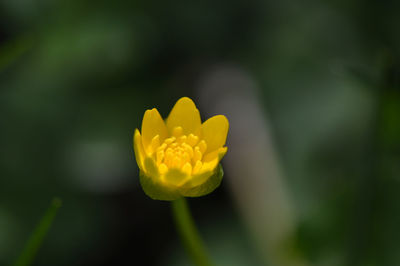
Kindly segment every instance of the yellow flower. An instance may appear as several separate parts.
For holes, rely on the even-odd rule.
[[[142,123],[142,132],[136,129],[134,135],[134,149],[136,160],[140,170],[140,182],[145,193],[151,198],[161,200],[174,200],[181,197],[195,197],[202,196],[211,192],[218,187],[222,179],[223,174],[222,167],[218,164],[227,151],[225,144],[229,126],[229,122],[225,116],[219,115],[212,117],[202,124],[200,114],[191,98],[183,97],[177,101],[165,122],[155,108],[145,112]]]

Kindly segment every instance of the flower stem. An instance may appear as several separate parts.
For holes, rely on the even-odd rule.
[[[213,265],[210,260],[205,247],[197,229],[193,219],[186,199],[183,197],[172,202],[172,209],[175,222],[178,231],[185,246],[186,250],[189,254],[195,265],[200,266],[211,266]]]

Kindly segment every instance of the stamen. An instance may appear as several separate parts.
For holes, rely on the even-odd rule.
[[[186,142],[191,146],[192,146],[192,147],[196,145],[199,139],[199,138],[191,133],[191,135],[190,133]]]
[[[170,165],[172,162],[174,155],[174,154],[171,148],[168,148],[165,153],[165,157],[164,162],[166,165]]]
[[[180,136],[178,139],[178,143],[181,144],[185,143],[187,139],[187,136],[183,135],[185,136]]]
[[[163,163],[159,165],[158,168],[158,169],[161,175],[162,173],[162,175],[165,174],[168,170],[168,168],[166,164]]]
[[[201,140],[198,144],[197,146],[199,147],[201,153],[204,154],[207,148],[207,145],[205,141],[203,140]]]
[[[175,156],[173,159],[172,163],[172,167],[175,168],[180,168],[181,166],[181,158],[179,156]]]
[[[182,155],[183,162],[185,163],[190,162],[190,157],[188,153],[186,152],[185,151]]]
[[[171,137],[166,139],[165,138],[164,143],[168,145],[174,142],[176,139],[175,137]]]
[[[159,151],[163,151],[167,148],[167,144],[165,143],[162,144],[162,145],[157,148],[157,153]]]
[[[201,161],[197,161],[195,164],[195,165],[192,172],[193,174],[197,174],[200,170],[202,167],[202,163]]]
[[[199,148],[197,145],[194,150],[193,161],[194,162],[198,161],[202,159],[202,153],[201,153]]]
[[[156,151],[157,149],[160,145],[160,140],[159,135],[157,135],[153,137],[151,141],[151,148],[152,152]]]
[[[182,146],[184,148],[185,152],[187,152],[191,158],[192,156],[193,158],[193,148],[189,145],[187,143],[183,143]]]
[[[158,150],[156,154],[156,157],[157,165],[161,165],[159,164],[163,161],[165,154],[163,150]]]
[[[191,175],[192,171],[192,165],[189,163],[185,163],[182,168],[182,171],[187,174],[190,175]]]
[[[199,141],[199,137],[193,134],[183,135],[183,131],[182,127],[175,127],[172,132],[172,136],[164,140],[164,141],[160,146],[160,140],[158,135],[153,138],[150,147],[156,151],[155,157],[159,172],[163,175],[171,168],[179,169],[186,174],[189,175],[195,174],[199,172],[203,166],[202,159],[207,149],[207,143],[203,140]]]

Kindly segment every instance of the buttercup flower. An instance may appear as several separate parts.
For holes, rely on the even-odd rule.
[[[173,200],[183,197],[198,197],[209,193],[219,186],[223,175],[223,170],[219,163],[227,151],[227,147],[224,147],[229,127],[229,123],[226,117],[222,115],[217,115],[210,118],[202,124],[200,114],[191,98],[183,97],[177,101],[165,122],[155,108],[146,111],[143,118],[141,134],[137,128],[134,134],[134,149],[136,160],[140,170],[140,182],[145,193],[151,198],[161,200]]]

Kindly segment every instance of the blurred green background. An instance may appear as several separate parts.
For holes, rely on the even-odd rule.
[[[14,261],[54,196],[63,199],[63,205],[33,265],[189,265],[173,225],[168,202],[154,201],[145,196],[140,187],[132,146],[133,129],[140,127],[144,110],[156,107],[165,118],[176,100],[183,96],[192,97],[199,107],[203,120],[214,114],[226,114],[231,124],[224,180],[220,188],[208,196],[190,200],[194,215],[214,259],[220,265],[319,265],[323,266],[400,265],[400,1],[341,1],[208,1],[99,1],[1,0],[0,8],[0,265],[9,265]],[[251,170],[264,163],[264,157],[242,147],[255,147],[264,140],[272,145],[274,152],[266,154],[265,161],[272,160],[279,170],[278,183],[264,186],[266,191],[282,191],[282,197],[267,192],[268,201],[246,200],[252,195],[265,194],[238,184],[268,181],[269,175],[252,175]],[[284,235],[290,238],[289,244],[281,245],[268,238],[269,221],[287,205],[283,218],[290,226]],[[257,218],[255,207],[265,210],[265,223]],[[266,229],[266,238],[257,231]],[[252,121],[245,125],[246,117]]]

